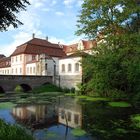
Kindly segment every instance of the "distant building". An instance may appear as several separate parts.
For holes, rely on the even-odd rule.
[[[60,43],[56,44],[52,43],[48,41],[48,38],[44,39],[41,39],[33,37],[34,38],[25,43],[17,47],[15,51],[9,56],[11,57],[5,57],[4,55],[0,55],[0,74],[3,75],[40,75],[53,76],[55,80],[55,84],[60,86],[64,88],[76,88],[78,84],[82,82],[82,71],[81,62],[82,58],[88,54],[92,54],[90,55],[97,53],[91,49],[97,46],[97,44],[95,40],[89,41],[81,40],[77,43],[70,45],[61,45]]]

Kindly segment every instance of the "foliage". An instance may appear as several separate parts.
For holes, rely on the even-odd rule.
[[[75,136],[79,137],[85,135],[86,135],[86,131],[83,130],[79,128],[76,128],[72,130],[71,133]]]
[[[0,23],[0,31],[4,31],[5,30],[11,25],[15,28],[18,28],[16,27],[20,24],[22,24],[22,22],[20,22],[17,18],[16,14],[20,12],[18,11],[25,10],[27,4],[29,4],[28,0],[0,0],[0,20],[1,18]]]
[[[140,36],[139,32],[140,28],[140,10],[139,1],[131,0],[110,0],[112,1],[104,0],[100,0],[102,1],[96,0],[84,0],[78,22],[78,28],[77,35],[84,34],[92,39],[96,38],[97,42],[97,48],[93,48],[93,52],[99,52],[95,55],[90,55],[86,57],[82,60],[83,72],[83,79],[85,83],[83,86],[84,90],[84,93],[91,94],[97,93],[101,96],[107,96],[115,98],[128,98],[133,99],[134,96],[137,97],[136,95],[139,94],[140,88],[140,60],[140,39],[139,41]]]
[[[0,109],[7,109],[12,108],[16,105],[10,102],[3,102],[1,103],[0,104]]]
[[[3,140],[33,140],[33,137],[27,133],[24,129],[16,125],[11,125],[7,123],[3,122],[5,121],[0,120],[0,139]]]
[[[78,26],[78,30],[76,33],[79,35],[83,34],[89,37],[93,38],[98,36],[98,34],[103,32],[104,35],[109,35],[109,34],[113,35],[127,31],[126,30],[126,28],[124,28],[124,24],[126,24],[130,27],[129,24],[132,24],[131,22],[133,20],[138,18],[134,18],[138,16],[139,16],[140,9],[139,2],[140,1],[130,0],[99,0],[84,0],[81,11],[80,15],[78,16],[79,18],[77,28]],[[137,24],[133,24],[136,26],[132,26],[135,27],[140,24],[138,21]],[[130,29],[133,31],[134,28],[129,28]]]
[[[17,85],[14,91],[18,93],[21,92],[23,92],[23,88],[19,85]]]
[[[137,128],[140,128],[140,114],[136,114],[135,116],[134,114],[131,118],[132,121],[134,126]]]
[[[45,84],[47,85],[43,85],[37,88],[33,89],[33,93],[37,93],[50,92],[60,92],[61,90],[62,89],[54,85],[50,84]]]
[[[126,102],[109,102],[108,104],[112,107],[131,107],[131,104]]]

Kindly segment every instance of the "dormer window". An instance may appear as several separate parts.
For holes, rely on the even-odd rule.
[[[78,50],[83,50],[84,49],[83,42],[81,41],[79,41],[78,46]]]

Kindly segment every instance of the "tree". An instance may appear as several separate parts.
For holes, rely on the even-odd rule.
[[[97,36],[99,32],[103,32],[105,34],[103,35],[109,34],[114,35],[112,34],[117,34],[121,32],[125,32],[126,31],[124,27],[124,25],[128,23],[135,17],[138,12],[139,15],[140,11],[139,0],[97,0],[84,0],[84,2],[82,6],[81,14],[77,17],[79,17],[78,24],[77,23],[78,30],[76,33],[79,35],[84,34],[89,37],[92,38],[97,37]]]
[[[86,94],[92,94],[97,93],[104,96],[121,96],[126,95],[124,96],[130,97],[138,95],[140,101],[140,86],[139,88],[140,82],[139,78],[140,76],[140,47],[139,49],[140,43],[140,36],[139,32],[140,24],[140,7],[138,1],[132,0],[84,0],[82,7],[81,15],[79,16],[78,25],[78,29],[77,34],[79,35],[84,34],[90,38],[96,38],[100,32],[104,35],[103,42],[97,45],[99,46],[92,51],[98,51],[98,54],[91,56],[89,56],[83,60],[82,64],[83,68],[83,77],[86,82],[84,84]]]
[[[8,30],[6,29],[11,25],[15,28],[19,27],[17,26],[23,23],[21,22],[17,19],[17,18],[15,14],[18,13],[19,13],[20,10],[26,10],[26,5],[30,3],[26,0],[0,0],[0,31]]]

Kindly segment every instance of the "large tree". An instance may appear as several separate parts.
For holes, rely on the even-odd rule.
[[[84,2],[82,5],[82,9],[80,15],[78,16],[79,18],[77,26],[78,28],[77,34],[79,35],[84,34],[89,37],[93,38],[96,37],[99,32],[104,32],[104,35],[109,34],[114,34],[122,32],[122,27],[124,32],[125,31],[124,26],[125,24],[129,24],[131,21],[135,16],[139,16],[140,11],[140,7],[139,5],[140,1],[138,0],[84,0]]]
[[[94,48],[96,52],[98,51],[99,53],[93,56],[90,56],[84,59],[82,63],[84,73],[83,77],[86,82],[84,83],[84,87],[87,94],[90,93],[92,94],[97,93],[101,95],[107,96],[114,95],[112,96],[125,95],[130,95],[129,97],[134,95],[139,96],[140,101],[140,62],[140,36],[139,32],[140,26],[140,10],[139,1],[133,0],[84,0],[81,13],[79,17],[78,24],[78,28],[77,34],[79,35],[84,34],[90,38],[96,38],[101,32],[104,37],[102,42],[99,43],[97,48]]]
[[[20,11],[23,10],[27,10],[25,9],[27,4],[29,4],[28,0],[0,0],[0,31],[4,31],[5,30],[11,25],[15,28],[18,27],[19,24],[22,24],[22,22],[20,22],[17,18],[16,14]]]

